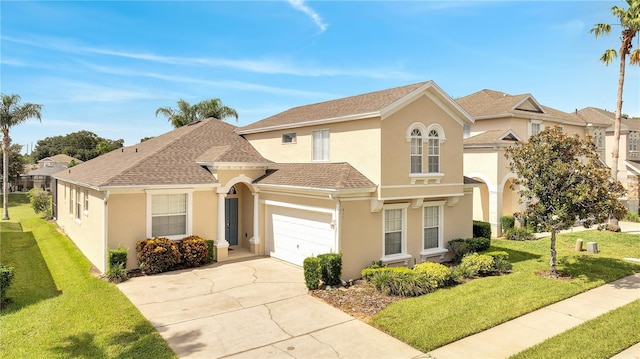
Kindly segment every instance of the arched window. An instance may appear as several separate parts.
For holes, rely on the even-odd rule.
[[[440,153],[440,140],[438,131],[434,130],[431,130],[428,135],[428,165],[427,167],[428,173],[439,173],[440,171],[439,165]]]
[[[423,149],[423,140],[421,131],[418,129],[413,129],[411,133],[411,173],[422,173]]]

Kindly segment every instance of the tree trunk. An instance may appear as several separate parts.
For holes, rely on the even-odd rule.
[[[550,275],[553,279],[558,277],[558,275],[556,267],[556,231],[554,228],[551,232],[550,256]]]
[[[10,219],[8,211],[8,182],[9,164],[8,166],[10,139],[8,134],[4,134],[2,142],[3,156],[3,205],[4,211],[3,220],[8,220]]]

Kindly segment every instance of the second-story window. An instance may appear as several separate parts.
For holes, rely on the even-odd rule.
[[[637,152],[638,150],[638,142],[639,136],[638,132],[634,131],[629,132],[628,140],[629,142],[628,147],[630,152]]]
[[[312,131],[312,161],[329,161],[329,129],[324,130]]]
[[[440,171],[439,165],[440,153],[440,140],[438,132],[435,130],[431,130],[428,135],[428,173],[439,173]]]
[[[419,129],[414,129],[411,133],[411,173],[422,173],[423,149],[423,140],[422,135]]]
[[[293,144],[297,143],[297,139],[295,131],[291,133],[283,133],[282,136],[282,144]]]

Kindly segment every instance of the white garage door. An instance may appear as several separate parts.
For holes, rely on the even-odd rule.
[[[270,256],[298,265],[302,266],[305,258],[325,253],[336,252],[334,229],[332,225],[332,214],[321,212],[275,206],[269,206],[267,224],[270,241]]]

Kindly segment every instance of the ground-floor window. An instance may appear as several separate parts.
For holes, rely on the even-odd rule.
[[[188,212],[188,193],[180,193],[178,194],[157,194],[151,195],[151,236],[156,237],[187,236]]]

